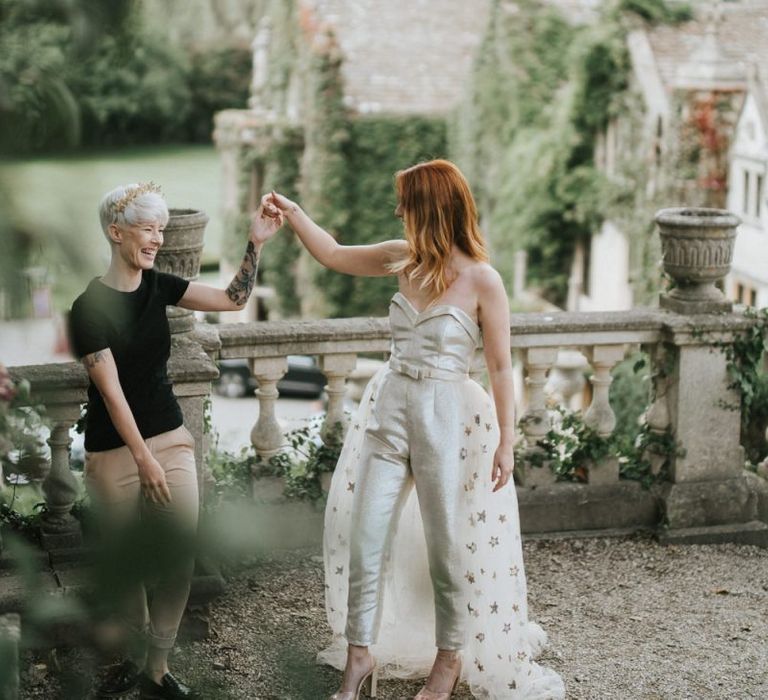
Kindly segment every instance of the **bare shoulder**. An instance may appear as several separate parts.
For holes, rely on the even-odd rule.
[[[497,270],[488,263],[483,262],[479,262],[471,266],[468,271],[471,275],[473,284],[480,295],[491,294],[497,294],[504,291],[504,284],[501,276]]]

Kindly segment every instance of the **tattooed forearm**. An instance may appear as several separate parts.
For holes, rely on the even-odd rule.
[[[225,291],[227,295],[237,306],[244,306],[249,298],[255,284],[260,254],[260,251],[256,249],[253,242],[249,241],[244,257],[239,270]]]
[[[85,364],[88,369],[95,367],[96,364],[105,359],[105,351],[98,351],[96,352],[85,356],[84,360]]]

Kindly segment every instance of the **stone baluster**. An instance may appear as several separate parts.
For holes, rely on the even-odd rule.
[[[258,455],[263,459],[267,459],[277,453],[283,445],[284,441],[282,428],[276,417],[275,410],[275,403],[278,397],[277,384],[287,371],[287,357],[255,358],[251,359],[251,370],[258,383],[258,388],[255,393],[259,401],[259,414],[258,419],[251,432],[251,441]]]
[[[546,404],[545,386],[547,381],[547,373],[556,361],[558,349],[553,347],[529,348],[523,351],[523,361],[526,372],[525,382],[528,390],[527,407],[520,421],[525,440],[524,461],[515,471],[521,485],[533,487],[553,483],[555,478],[544,458],[544,452],[537,442],[545,437],[551,426],[550,416]]]
[[[338,444],[342,442],[348,426],[348,421],[344,413],[344,399],[346,392],[346,379],[354,371],[358,357],[354,354],[329,354],[321,357],[321,368],[328,380],[325,390],[328,395],[328,406],[321,430],[321,438],[327,446]]]
[[[625,345],[613,345],[595,346],[586,349],[585,353],[593,366],[593,375],[590,380],[593,386],[593,395],[590,405],[584,414],[584,423],[595,431],[599,437],[606,438],[610,436],[615,428],[616,418],[609,400],[609,391],[612,380],[611,369],[625,357]],[[588,480],[590,484],[616,483],[619,478],[618,457],[612,456],[602,460],[600,464],[593,463],[586,465],[588,470]]]
[[[651,364],[651,402],[645,414],[645,421],[651,433],[655,436],[660,436],[666,433],[670,427],[670,417],[668,401],[669,377],[671,359],[670,350],[664,343],[658,343],[647,350]],[[651,445],[645,449],[644,458],[650,463],[652,474],[657,475],[669,457],[666,453],[661,453]]]
[[[70,512],[79,493],[78,483],[70,469],[70,430],[80,416],[80,404],[50,404],[46,406],[47,414],[52,422],[51,432],[48,442],[51,449],[51,468],[41,487],[45,496],[46,510],[41,522],[43,546],[47,549],[55,549],[75,547],[81,543],[81,532],[79,523]]]

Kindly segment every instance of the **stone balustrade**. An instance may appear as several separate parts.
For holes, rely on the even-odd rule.
[[[739,443],[739,398],[731,387],[723,348],[755,321],[739,314],[684,315],[664,310],[640,309],[624,312],[512,314],[511,341],[514,356],[524,369],[525,387],[521,393],[522,463],[516,468],[523,523],[525,531],[601,529],[611,527],[657,526],[662,519],[673,536],[703,540],[721,535],[724,527],[751,541],[766,537],[767,525],[756,521],[756,499],[743,475],[743,453]],[[202,407],[216,371],[196,336],[204,338],[207,352],[223,359],[246,358],[258,383],[259,412],[250,437],[257,454],[267,458],[283,448],[285,440],[275,409],[278,383],[287,370],[287,355],[315,355],[327,377],[328,408],[321,434],[325,440],[338,439],[337,423],[344,425],[344,400],[348,379],[355,369],[358,355],[374,353],[384,357],[391,345],[386,318],[309,321],[274,321],[202,327],[201,333],[175,339],[170,369],[188,426],[198,438],[198,457],[202,457]],[[650,430],[660,433],[670,431],[683,450],[671,458],[668,481],[654,491],[643,490],[638,483],[620,480],[616,458],[587,466],[588,483],[556,483],[552,472],[537,459],[538,443],[548,431],[551,414],[545,385],[563,349],[581,352],[591,366],[591,395],[583,419],[602,438],[611,435],[616,419],[608,397],[613,368],[631,351],[643,348],[650,358],[653,380],[646,415]],[[77,491],[68,464],[69,429],[77,419],[87,384],[83,369],[74,364],[11,368],[13,376],[31,380],[33,401],[45,404],[52,422],[52,465],[44,487],[48,507],[43,527],[53,546],[77,535],[77,525],[70,512]],[[483,372],[479,362],[475,376]]]
[[[71,429],[79,419],[82,405],[87,401],[88,377],[81,364],[73,362],[52,364],[10,367],[9,371],[15,380],[27,379],[31,386],[29,405],[44,407],[50,430],[49,444],[51,452],[50,466],[42,485],[46,507],[41,524],[43,546],[50,550],[65,549],[78,546],[81,540],[79,522],[71,515],[72,508],[80,493],[79,485],[70,468]],[[178,337],[173,338],[169,374],[185,417],[185,424],[195,437],[198,470],[204,465],[204,404],[210,393],[210,381],[218,375],[216,367],[199,343],[190,338]],[[199,470],[199,482],[202,487],[205,481]]]

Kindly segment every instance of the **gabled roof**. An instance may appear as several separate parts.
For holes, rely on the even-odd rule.
[[[692,82],[695,77],[705,82],[706,75],[711,75],[711,87],[722,87],[726,89],[746,89],[747,64],[754,62],[768,67],[768,0],[739,0],[734,2],[719,3],[715,11],[715,17],[711,17],[712,5],[708,3],[695,3],[696,18],[689,22],[674,26],[660,25],[647,31],[648,39],[656,61],[661,79],[668,91],[679,87],[696,87]],[[711,31],[714,22],[716,46],[712,42]]]
[[[347,106],[360,113],[430,114],[447,112],[458,103],[471,69],[474,54],[486,28],[489,14],[489,0],[315,0],[304,5],[318,25],[332,28],[344,58],[342,66]]]

